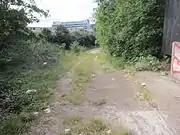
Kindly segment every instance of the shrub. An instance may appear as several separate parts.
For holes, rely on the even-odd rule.
[[[33,72],[37,71],[40,69],[44,69],[51,66],[55,64],[59,61],[59,57],[61,52],[59,47],[57,45],[53,45],[42,41],[36,43],[31,41],[28,42],[19,42],[18,45],[19,49],[14,45],[9,45],[8,48],[4,48],[0,56],[0,65],[2,65],[0,72],[0,108],[5,111],[12,112],[16,112],[14,113],[20,112],[24,108],[23,107],[32,103],[35,101],[34,96],[30,96],[25,93],[26,92],[28,88],[24,89],[21,87],[26,83],[30,83],[22,79],[28,74],[33,74]],[[46,63],[48,64],[43,64]]]
[[[18,45],[19,48],[15,47],[15,45],[11,45],[7,48],[3,48],[0,57],[0,64],[4,66],[0,68],[0,117],[2,120],[0,123],[0,130],[3,135],[19,134],[27,130],[27,128],[35,116],[32,112],[38,112],[42,110],[49,100],[49,98],[51,95],[51,91],[55,84],[60,74],[62,74],[66,71],[72,66],[69,62],[70,56],[65,57],[61,53],[64,52],[63,48],[59,47],[59,45],[53,44],[48,43],[44,41],[35,42],[33,41],[20,41]],[[31,90],[33,92],[27,92]],[[64,64],[61,63],[64,62]]]
[[[75,41],[79,42],[80,45],[84,45],[88,48],[95,47],[96,43],[96,39],[94,35],[91,33],[87,32],[83,32],[79,31],[80,32],[75,31],[77,32],[73,32],[71,33],[72,37],[72,40]]]
[[[50,30],[46,29],[43,29],[42,33],[39,34],[39,38],[43,38],[47,41],[51,43],[55,43],[60,45],[61,47],[64,43],[65,47],[65,49],[70,49],[70,44],[74,44],[72,43],[75,42],[75,41],[79,43],[79,45],[83,46],[83,45],[87,47],[87,48],[91,48],[96,46],[96,40],[95,35],[91,34],[93,33],[83,31],[79,31],[69,32],[67,28],[66,27],[59,25],[61,26],[58,26],[54,35],[52,34]]]
[[[79,42],[75,41],[71,44],[70,48],[73,52],[77,53],[82,52],[86,50],[86,48],[80,45]]]
[[[111,55],[116,56],[122,56],[126,59],[132,60],[137,57],[148,55],[153,55],[155,56],[160,55],[161,43],[162,39],[162,35],[164,11],[164,1],[160,0],[111,0],[109,1],[103,0],[98,2],[99,6],[96,13],[96,32],[98,43],[106,49]]]

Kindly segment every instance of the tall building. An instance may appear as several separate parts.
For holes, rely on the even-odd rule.
[[[66,27],[67,27],[68,30],[72,32],[73,31],[77,31],[81,30],[88,31],[91,29],[90,22],[88,19],[86,20],[81,21],[77,21],[63,22],[53,22],[52,29],[53,32],[55,32],[56,28],[60,25],[62,25]]]

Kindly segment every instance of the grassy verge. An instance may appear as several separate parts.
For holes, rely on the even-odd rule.
[[[63,52],[57,52],[55,53],[60,53],[57,58],[56,56],[57,61],[56,64],[52,64],[46,63],[43,66],[43,68],[39,68],[35,70],[28,70],[21,75],[22,76],[15,77],[10,81],[16,82],[20,81],[21,85],[21,89],[19,91],[15,91],[15,90],[11,92],[12,96],[8,98],[7,99],[7,100],[11,99],[12,101],[8,102],[9,104],[8,113],[2,114],[0,124],[0,134],[3,135],[18,135],[22,133],[27,131],[32,123],[32,122],[38,118],[38,112],[41,112],[44,107],[46,107],[49,101],[50,97],[53,92],[53,90],[55,87],[56,80],[57,80],[62,76],[76,63],[79,56],[78,56],[74,53],[69,52],[64,54],[61,53]],[[12,92],[16,93],[15,94],[14,96]],[[28,93],[27,91],[32,91]]]
[[[108,55],[103,52],[104,53],[100,53],[96,55],[97,62],[98,60],[100,64],[100,65],[104,72],[106,72],[106,73],[115,71],[117,67],[114,65],[113,66],[111,61],[112,60],[110,60]]]
[[[70,117],[65,120],[64,121],[63,123],[65,127],[65,129],[69,129],[68,132],[69,133],[61,133],[58,135],[63,135],[67,134],[71,135],[75,134],[79,134],[96,135],[130,135],[130,133],[126,131],[121,131],[111,130],[111,125],[110,127],[107,123],[100,119],[94,118],[84,119],[83,117],[77,116],[72,116],[74,117]]]
[[[94,60],[95,56],[90,54],[86,54],[86,55],[78,65],[70,72],[71,84],[71,90],[67,93],[64,96],[63,94],[62,100],[69,103],[76,105],[78,105],[84,102],[85,100],[85,93],[84,93],[88,83],[92,78],[92,76],[94,68]]]
[[[102,61],[102,64],[106,63],[105,66],[104,65],[106,71],[110,70],[110,72],[113,68],[118,69],[122,69],[126,72],[133,74],[137,72],[138,71],[169,71],[170,69],[169,58],[166,57],[159,59],[153,56],[143,56],[135,58],[132,60],[127,60],[122,57],[114,57],[107,54],[103,54],[101,57]],[[167,74],[167,72],[163,73],[166,74]],[[108,66],[111,65],[113,66]],[[110,64],[107,64],[108,63]]]

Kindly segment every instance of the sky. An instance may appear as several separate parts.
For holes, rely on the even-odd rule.
[[[35,0],[37,4],[38,7],[43,9],[45,10],[49,10],[50,17],[46,18],[40,18],[40,23],[35,23],[28,25],[33,27],[37,26],[44,27],[49,27],[52,25],[53,21],[77,21],[81,20],[90,19],[92,16],[93,12],[93,8],[97,7],[96,6],[96,3],[92,2],[95,0]]]

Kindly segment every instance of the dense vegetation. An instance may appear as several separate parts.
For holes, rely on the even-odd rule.
[[[77,31],[69,32],[67,28],[61,25],[59,26],[58,26],[54,34],[49,30],[47,29],[43,29],[42,33],[38,36],[42,37],[48,41],[48,42],[62,45],[63,43],[66,49],[69,49],[71,45],[72,44],[75,42],[82,46],[90,48],[96,46],[95,41],[96,39],[94,34],[83,30],[81,31]]]
[[[46,105],[51,94],[56,81],[60,75],[62,75],[73,65],[76,60],[78,56],[74,53],[68,50],[72,49],[77,52],[81,49],[80,44],[85,47],[89,47],[95,44],[95,40],[94,36],[88,33],[71,33],[65,28],[61,26],[57,28],[56,33],[53,35],[51,31],[45,30],[39,35],[36,34],[28,30],[27,25],[35,21],[38,22],[39,20],[33,15],[39,14],[46,17],[48,16],[48,12],[38,8],[34,0],[2,0],[0,3],[0,62],[0,132],[1,135],[14,135],[19,134],[27,130],[31,121],[36,118],[35,112],[43,111],[42,110]]]
[[[98,43],[104,47],[112,56],[119,56],[124,58],[128,60],[134,60],[138,57],[151,55],[152,56],[158,56],[160,55],[162,36],[163,23],[164,13],[164,0],[99,0],[98,3],[99,7],[97,8],[96,17],[96,32]]]

